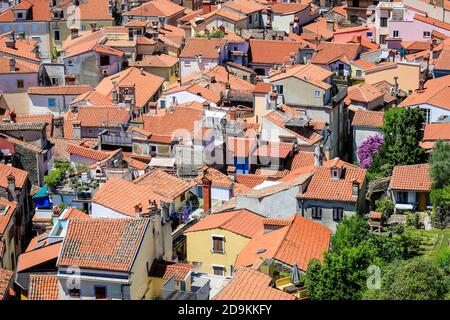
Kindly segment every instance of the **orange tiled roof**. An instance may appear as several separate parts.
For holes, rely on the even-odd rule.
[[[254,154],[255,156],[266,157],[270,157],[281,158],[283,159],[289,156],[293,149],[293,144],[291,143],[281,143],[269,142],[269,143],[261,145],[255,150]]]
[[[383,126],[384,120],[384,112],[379,111],[361,110],[357,110],[355,113],[352,123],[353,126],[372,127],[380,128]]]
[[[278,126],[283,128],[287,130],[295,135],[309,145],[312,145],[322,140],[322,136],[310,129],[305,127],[298,131],[294,131],[290,129],[285,126],[285,121],[286,119],[284,115],[278,111],[273,110],[264,116],[264,118],[270,121]]]
[[[254,93],[268,93],[272,91],[272,85],[269,83],[264,83],[260,82],[256,84],[254,91]]]
[[[184,281],[186,278],[195,267],[195,266],[190,264],[184,263],[177,263],[164,261],[154,260],[149,275],[151,277],[153,277],[165,279],[169,279],[173,277],[175,281]]]
[[[403,107],[416,106],[422,104],[429,104],[443,109],[450,110],[450,99],[448,98],[450,95],[450,75],[432,79],[427,81],[424,86],[424,91],[415,91],[399,104],[399,107]]]
[[[339,201],[356,203],[359,197],[352,195],[352,187],[353,181],[358,181],[360,190],[366,178],[366,170],[358,168],[343,168],[342,176],[338,179],[333,179],[331,176],[332,167],[316,167],[313,172],[313,176],[304,193],[298,196],[299,198],[306,199],[314,199],[328,201]]]
[[[221,98],[220,94],[210,89],[209,89],[197,84],[189,84],[191,85],[187,85],[176,87],[175,87],[166,91],[165,90],[165,94],[170,94],[185,91],[187,91],[195,95],[197,95],[206,99],[216,104],[220,102]]]
[[[212,181],[212,186],[215,187],[220,187],[229,189],[233,187],[234,184],[230,177],[227,175],[214,168],[203,165],[202,168],[204,171],[204,176],[205,176]],[[202,184],[200,175],[198,175],[198,176],[194,178],[195,183],[200,184]]]
[[[358,84],[348,87],[347,96],[349,100],[359,102],[366,103],[370,103],[384,96],[383,92],[377,88],[367,83],[363,82],[363,83]]]
[[[272,83],[289,77],[294,77],[298,79],[309,83],[325,90],[329,90],[332,86],[328,83],[324,81],[333,75],[331,72],[321,67],[311,64],[304,65],[294,65],[286,68],[285,71],[281,71],[281,70],[271,74],[269,78]]]
[[[288,63],[291,61],[293,55],[297,55],[299,50],[303,45],[299,42],[288,41],[272,40],[262,40],[250,39],[250,47],[249,49],[252,63],[271,64],[269,65]]]
[[[318,223],[307,218],[302,217],[297,213],[289,219],[280,219],[280,223],[276,224],[276,219],[272,219],[269,223],[273,225],[277,225],[281,228],[254,237],[239,254],[236,260],[235,267],[237,269],[242,266],[251,266],[261,259],[275,259],[285,264],[293,266],[296,261],[300,270],[306,271],[310,260],[315,259],[323,260],[323,253],[328,250],[330,246],[331,232],[328,228]]]
[[[168,18],[180,13],[181,13],[187,9],[171,1],[165,0],[152,0],[143,4],[122,14],[125,16],[152,17],[156,17],[163,16]]]
[[[0,268],[0,301],[1,301],[8,295],[8,291],[10,288],[10,287],[14,273],[15,272],[4,269]]]
[[[180,58],[194,58],[197,54],[201,54],[202,58],[209,59],[219,59],[219,49],[223,51],[223,46],[225,45],[226,41],[222,39],[213,38],[209,39],[205,38],[188,38],[185,45],[179,57]]]
[[[68,209],[64,211],[62,217],[59,219],[65,221],[63,220],[79,219],[83,219],[88,220],[86,219],[91,219],[91,216],[88,214],[76,208],[68,208]]]
[[[46,123],[48,124],[46,128],[47,138],[52,137],[53,133],[53,121],[54,117],[53,114],[17,114],[16,117],[16,122],[19,123],[24,123],[41,122]]]
[[[119,124],[126,124],[130,119],[130,111],[123,107],[113,106],[103,106],[99,107],[95,106],[82,106],[78,108],[78,112],[72,117],[72,120],[76,120],[80,122],[81,126],[90,127],[115,127]]]
[[[99,93],[93,89],[90,91],[88,91],[82,94],[81,94],[73,100],[71,104],[75,104],[81,102],[85,102],[91,105],[107,105],[112,103],[112,97],[107,97]]]
[[[317,35],[326,39],[332,39],[334,35],[334,32],[328,29],[326,19],[321,17],[321,18],[316,19],[316,21],[302,27],[302,28],[304,32],[306,31],[315,35]]]
[[[59,297],[58,280],[56,275],[40,274],[30,274],[28,296],[28,300],[58,300]]]
[[[399,190],[422,191],[430,191],[432,182],[429,172],[430,168],[429,164],[425,163],[425,164],[410,165],[400,166],[395,166],[392,173],[390,184],[389,188],[393,190]]]
[[[28,94],[37,95],[79,95],[87,92],[93,90],[92,86],[86,85],[67,85],[65,86],[40,87],[30,87],[28,90]]]
[[[306,4],[296,3],[289,3],[275,2],[269,4],[270,8],[271,8],[273,13],[276,14],[284,15],[297,13],[299,12],[310,8],[310,5]],[[266,9],[262,11],[264,12],[268,12],[267,6]]]
[[[149,208],[149,201],[155,201],[160,208],[160,201],[171,203],[172,199],[163,196],[153,191],[145,185],[138,185],[132,182],[116,177],[112,177],[103,185],[99,189],[95,194],[92,201],[98,204],[120,213],[127,216],[134,217],[135,215],[135,205],[141,205],[143,209],[143,212]]]
[[[450,69],[450,47],[447,47],[443,48],[441,53],[437,59],[434,67],[434,70],[444,70],[449,71]]]
[[[271,288],[272,278],[267,275],[250,268],[242,267],[236,272],[234,277],[212,300],[295,300],[294,296],[290,294],[272,287]]]
[[[20,255],[18,260],[17,267],[17,272],[21,272],[30,269],[48,262],[57,259],[61,250],[62,242],[57,242],[34,250],[25,252]]]
[[[15,70],[11,72],[10,65],[10,59],[6,57],[0,57],[0,74],[4,74],[15,73],[19,74],[22,73],[37,73],[39,69],[39,65],[21,60],[16,60],[15,63]]]
[[[348,61],[355,60],[359,53],[360,49],[360,45],[352,43],[341,43],[335,42],[331,43],[327,42],[323,42],[319,44],[317,49],[318,51],[311,59],[311,63],[318,64],[329,64],[340,59],[345,59]]]
[[[217,65],[211,69],[206,71],[202,73],[202,76],[210,79],[214,78],[216,82],[226,83],[230,83],[230,88],[233,89],[243,91],[250,91],[254,90],[255,86],[247,81],[240,78],[233,74],[229,73],[225,67]]]
[[[189,138],[184,136],[188,131],[192,135],[196,125],[202,118],[202,111],[184,107],[171,107],[163,116],[155,115],[143,115],[144,129],[151,134],[149,141],[168,144],[179,135],[183,136],[183,138]]]
[[[268,177],[264,175],[250,174],[236,174],[236,181],[252,189],[258,185],[262,183],[268,179]]]
[[[39,64],[41,59],[37,57],[35,53],[35,48],[38,42],[34,40],[22,39],[15,39],[15,48],[11,48],[7,47],[6,42],[10,39],[11,32],[0,35],[0,52],[7,56],[11,56],[28,61]]]
[[[223,4],[223,7],[232,9],[232,10],[236,11],[241,12],[247,15],[262,10],[266,7],[254,1],[242,0],[235,0],[233,1],[227,2]]]
[[[314,152],[311,152],[301,151],[297,153],[296,153],[292,159],[291,161],[290,170],[295,170],[299,168],[306,167],[314,165]]]
[[[81,268],[125,272],[130,272],[150,221],[149,219],[125,219],[112,219],[70,220],[68,224],[66,234],[58,261],[56,266],[71,266],[75,265]]]
[[[44,0],[26,0],[22,1],[15,6],[8,9],[0,14],[0,22],[15,22],[17,21],[14,14],[14,10],[22,9],[25,10],[31,9],[32,14],[30,19],[25,21],[51,21],[51,12],[49,9],[49,5],[48,1]]]
[[[130,157],[127,157],[123,159],[128,163],[128,166],[134,168],[138,170],[144,170],[148,168],[148,163],[145,163],[141,161],[134,159]]]
[[[194,184],[170,174],[160,169],[156,168],[142,176],[138,178],[133,181],[136,185],[144,186],[150,189],[154,192],[159,194],[163,196],[174,200],[182,194],[189,190]]]
[[[8,209],[5,214],[0,214],[0,235],[4,235],[4,234],[9,223],[13,217],[15,211],[17,206],[16,202],[7,201],[6,199],[0,198],[0,206],[4,207],[3,206],[8,208]]]
[[[162,54],[158,55],[143,55],[142,59],[134,63],[135,68],[136,67],[171,67],[178,63],[179,58],[169,55],[165,54]]]
[[[8,184],[7,183],[7,176],[11,174],[15,177],[15,183],[17,188],[22,189],[24,186],[26,182],[28,176],[28,172],[11,166],[0,163],[0,187],[3,188],[7,188]]]
[[[237,137],[232,136],[228,137],[227,145],[227,149],[233,153],[234,157],[241,157],[245,158],[250,156],[252,154],[256,147],[256,141],[254,138],[238,137]]]
[[[450,141],[450,122],[446,122],[444,123],[434,123],[426,124],[425,127],[424,132],[423,141],[436,141],[440,139],[446,141]]]
[[[86,158],[92,159],[98,161],[102,161],[106,159],[110,156],[110,154],[103,151],[97,150],[92,149],[72,144],[67,145],[67,151],[70,155],[73,154]]]
[[[251,239],[255,234],[262,233],[263,227],[262,220],[263,222],[264,217],[245,209],[241,209],[239,210],[208,215],[204,218],[186,230],[185,233],[213,229],[224,229]]]
[[[376,66],[376,65],[372,63],[365,60],[359,59],[351,62],[352,64],[365,70],[370,69]]]

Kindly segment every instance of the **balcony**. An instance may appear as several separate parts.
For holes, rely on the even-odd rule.
[[[104,133],[103,133],[99,136],[102,145],[106,145],[121,146],[131,147],[132,145],[132,133],[128,132],[123,132],[119,134],[115,134],[108,132]]]

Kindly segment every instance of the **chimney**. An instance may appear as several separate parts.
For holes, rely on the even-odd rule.
[[[203,11],[202,9],[202,14],[206,14],[211,12],[211,1],[208,1],[204,0],[202,3]]]
[[[160,29],[164,29],[165,25],[165,19],[167,19],[163,16],[159,16],[158,19],[159,19],[159,23]]]
[[[16,114],[14,108],[11,112],[10,110],[10,122],[12,123],[16,123]]]
[[[394,87],[393,85],[394,94],[397,95],[399,91],[398,82],[398,76],[395,76],[394,79]]]
[[[277,106],[278,94],[274,92],[271,92],[270,95],[270,103],[269,108],[272,110],[276,110]]]
[[[15,177],[13,174],[9,174],[7,177],[8,195],[8,200],[17,202],[18,201],[17,197],[16,188],[16,184]]]
[[[10,72],[15,72],[16,70],[16,62],[14,58],[10,58],[12,59],[9,59]]]
[[[232,181],[236,181],[236,167],[232,166],[228,166],[227,168],[227,172],[228,176]]]
[[[205,213],[210,213],[211,207],[211,189],[212,181],[205,176],[200,180],[202,181],[203,193],[204,204],[203,207]]]
[[[361,35],[357,35],[357,43],[361,44],[361,39],[362,39]]]
[[[353,181],[352,182],[352,196],[356,196],[357,197],[359,193],[359,182],[355,180]]]
[[[334,28],[335,25],[333,20],[327,20],[326,22],[326,26],[327,30],[334,32],[335,31]]]
[[[420,79],[422,80],[419,80],[419,86],[418,91],[420,92],[424,91],[424,80]]]
[[[72,28],[71,29],[71,39],[75,39],[78,38],[79,33],[77,32],[79,31],[78,28],[74,28],[76,27]]]
[[[318,144],[315,148],[314,155],[314,165],[315,167],[319,167],[322,166],[322,155],[321,148]]]
[[[15,49],[16,45],[15,46],[16,41],[13,32],[11,36],[11,37],[7,39],[5,43],[8,48]]]
[[[144,75],[144,69],[142,68],[140,68],[140,74],[143,75]]]
[[[118,102],[118,97],[117,90],[114,88],[112,91],[112,98],[113,104],[117,104]]]
[[[137,218],[141,217],[142,211],[142,204],[138,204],[134,206],[135,212],[135,217]]]
[[[231,121],[236,120],[236,116],[237,110],[236,112],[236,107],[232,107],[229,113],[229,120]]]

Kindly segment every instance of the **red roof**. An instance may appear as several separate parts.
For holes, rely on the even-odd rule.
[[[30,274],[29,281],[28,300],[58,300],[59,297],[58,280],[56,275],[36,274]]]
[[[271,288],[272,278],[267,275],[250,268],[242,267],[236,272],[234,278],[212,299],[217,300],[295,300],[294,296],[288,293],[282,291],[272,287]]]
[[[260,40],[250,39],[250,46],[249,50],[251,55],[252,63],[259,64],[267,64],[271,65],[278,64],[288,63],[293,60],[293,56],[298,55],[299,50],[303,45],[299,42],[286,41],[274,40]]]
[[[112,219],[70,220],[67,229],[66,234],[58,261],[57,266],[77,266],[81,268],[105,270],[123,272],[130,272],[150,221],[149,219],[125,219]]]
[[[39,248],[22,253],[19,257],[17,265],[17,272],[21,272],[39,266],[52,260],[56,260],[58,258],[62,244],[62,242],[59,242],[52,244]]]
[[[232,152],[234,157],[240,157],[244,158],[248,157],[252,154],[256,147],[256,140],[253,138],[242,137],[238,137],[230,136],[229,138],[228,136],[227,146],[228,150]]]
[[[355,113],[352,123],[353,126],[370,127],[380,128],[383,126],[384,120],[384,112],[376,111],[364,110],[359,109]]]
[[[199,231],[214,229],[223,229],[250,238],[257,234],[262,232],[263,226],[262,221],[265,218],[246,209],[241,209],[239,210],[208,215],[204,218],[186,230],[185,233]]]
[[[4,234],[8,225],[13,217],[17,204],[16,202],[7,201],[6,199],[0,198],[0,206],[3,207],[7,208],[6,212],[4,214],[0,214],[0,235]],[[0,242],[2,241],[1,239]]]
[[[170,262],[155,260],[152,265],[149,275],[151,277],[153,277],[165,279],[169,279],[173,277],[177,281],[184,281],[186,278],[192,271],[195,267],[194,265],[183,263],[178,263]]]
[[[436,141],[440,139],[446,141],[450,141],[450,122],[445,122],[443,123],[434,123],[426,124],[425,127],[424,132],[423,141]]]
[[[429,164],[425,163],[426,164],[422,164],[399,166],[395,166],[392,173],[390,184],[389,188],[393,190],[418,191],[430,191],[432,182],[429,172],[430,168]]]
[[[28,176],[28,172],[11,166],[0,163],[0,187],[3,188],[7,188],[8,184],[7,183],[7,176],[11,174],[15,177],[15,183],[17,188],[23,188],[25,183]]]
[[[67,151],[70,155],[74,154],[82,157],[92,159],[98,161],[102,161],[106,159],[110,156],[110,154],[103,151],[97,150],[92,149],[72,144],[67,145]]]
[[[293,266],[296,261],[301,270],[306,271],[309,261],[313,259],[323,260],[323,252],[327,252],[330,246],[331,232],[328,228],[312,220],[302,217],[298,214],[294,214],[290,219],[279,219],[278,224],[274,218],[264,222],[266,225],[279,226],[280,228],[254,237],[239,254],[235,264],[235,269],[244,266],[251,266],[262,259],[275,259],[285,264]]]
[[[283,159],[289,156],[293,149],[293,144],[289,143],[281,143],[269,142],[269,143],[261,145],[255,150],[254,154],[255,156],[264,157],[280,158]]]
[[[12,282],[12,278],[15,272],[4,269],[1,269],[0,267],[0,301],[4,299],[8,295],[8,291],[10,288]]]

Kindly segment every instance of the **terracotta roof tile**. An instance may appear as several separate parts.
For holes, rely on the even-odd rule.
[[[214,168],[205,165],[201,167],[204,171],[203,173],[207,178],[211,180],[213,188],[214,187],[220,187],[229,189],[233,187],[234,184],[230,177],[227,175]],[[194,180],[197,184],[201,184],[201,177],[199,174]]]
[[[263,175],[251,174],[236,174],[236,181],[239,183],[243,184],[248,187],[252,189],[258,185],[262,183],[268,179],[268,177]]]
[[[373,86],[364,82],[359,84],[348,87],[347,91],[347,95],[350,100],[353,101],[365,103],[370,103],[384,96],[384,92]],[[384,98],[383,101],[384,103]]]
[[[353,126],[372,127],[380,128],[383,126],[384,120],[384,112],[377,111],[363,110],[357,110],[355,113],[352,123]]]
[[[136,67],[171,67],[178,63],[179,59],[176,57],[165,54],[162,54],[158,55],[143,55],[142,59],[134,63],[135,68]]]
[[[429,172],[430,168],[429,164],[418,164],[416,165],[395,166],[392,173],[390,184],[389,188],[393,190],[400,190],[423,191],[430,191],[432,182]]]
[[[31,9],[32,15],[30,20],[35,21],[51,21],[51,13],[48,7],[48,1],[44,0],[25,0],[27,1],[22,1],[15,6],[10,8],[6,10],[0,14],[0,22],[15,22],[16,20],[14,14],[14,10],[21,9]]]
[[[217,300],[293,300],[295,299],[293,295],[271,287],[272,279],[271,277],[267,275],[250,268],[242,267],[236,272],[234,278],[212,299]]]
[[[338,179],[332,179],[332,168],[322,167],[321,167],[316,167],[313,172],[313,176],[307,187],[306,191],[298,195],[299,198],[306,199],[314,199],[328,201],[339,201],[356,203],[359,197],[352,195],[352,189],[353,181],[358,181],[360,191],[366,179],[366,170],[358,168],[343,168],[341,177]]]
[[[160,208],[160,201],[164,201],[170,203],[172,199],[164,197],[150,189],[145,185],[138,185],[132,182],[116,177],[112,177],[103,185],[99,189],[95,194],[92,201],[97,204],[101,205],[115,211],[127,216],[135,217],[135,206],[141,205],[144,211],[148,210],[150,201],[155,201]]]
[[[269,78],[272,83],[280,80],[285,78],[294,77],[298,79],[309,83],[325,90],[331,89],[332,86],[329,83],[325,82],[328,78],[332,76],[331,72],[321,67],[311,64],[307,64],[305,65],[294,65],[286,68],[285,72],[281,71],[277,71],[276,73],[272,73]]]
[[[231,137],[228,137],[227,145],[227,149],[232,152],[234,157],[241,157],[245,158],[250,156],[253,153],[257,146],[256,141],[254,138],[239,137],[229,136]]]
[[[25,185],[28,176],[28,172],[11,166],[0,163],[0,187],[3,188],[7,188],[8,185],[7,180],[7,176],[11,174],[15,177],[15,179],[16,187],[22,189]]]
[[[289,3],[276,2],[268,4],[271,8],[273,13],[276,14],[284,15],[297,13],[304,10],[310,9],[310,5],[306,4],[296,3]],[[262,12],[267,12],[267,6],[266,9]]]
[[[20,39],[15,39],[15,48],[9,48],[6,44],[9,40],[11,32],[0,35],[0,52],[7,56],[10,56],[27,61],[38,64],[40,63],[40,58],[37,57],[35,53],[35,49],[38,43],[38,42],[34,40]]]
[[[166,280],[174,277],[174,281],[184,281],[186,278],[195,267],[195,266],[190,264],[184,263],[178,263],[162,261],[155,260],[152,265],[149,275],[151,277],[161,278]]]
[[[65,220],[78,219],[82,219],[86,220],[91,219],[91,216],[88,214],[76,208],[69,208],[64,211],[62,217],[61,215],[60,220],[64,221]]]
[[[4,57],[0,57],[0,74],[6,74],[13,73],[17,74],[26,73],[37,73],[39,70],[39,65],[21,60],[16,60],[15,63],[15,70],[11,72],[10,63],[10,58]]]
[[[446,23],[436,19],[429,17],[427,17],[420,15],[415,14],[414,19],[425,23],[430,24],[436,27],[450,31],[450,24]]]
[[[232,9],[232,10],[244,13],[245,14],[250,14],[255,12],[260,11],[266,7],[254,1],[242,0],[234,0],[236,1],[227,2],[223,4],[223,7]]]
[[[254,91],[254,93],[270,93],[272,90],[272,85],[269,83],[262,83],[260,82],[256,84]]]
[[[209,89],[197,84],[188,84],[190,85],[185,85],[177,87],[175,87],[165,91],[165,95],[179,92],[186,91],[204,98],[210,101],[211,102],[218,104],[220,102],[221,98],[220,94],[210,89]]]
[[[262,233],[263,227],[262,220],[263,222],[264,217],[245,209],[241,209],[239,210],[208,215],[204,218],[186,230],[185,233],[205,230],[216,229],[220,228],[221,229],[227,230],[245,237],[251,238],[257,234]]]
[[[105,78],[99,83],[95,89],[97,92],[107,97],[112,99],[112,94],[113,86],[112,81],[116,81],[116,86],[125,85],[134,85],[136,93],[136,106],[140,108],[144,107],[147,102],[159,91],[165,79],[134,67],[131,67],[113,75]]]
[[[58,261],[56,266],[70,266],[75,265],[83,268],[123,272],[130,272],[150,221],[149,219],[125,219],[102,219],[80,220],[81,219],[70,220],[68,224],[66,234]]]
[[[189,190],[194,184],[170,174],[162,170],[157,168],[134,180],[133,182],[137,185],[146,187],[154,192],[159,194],[166,198],[174,200],[182,194]]]
[[[288,157],[292,151],[293,149],[293,144],[291,143],[282,143],[268,142],[270,143],[260,145],[255,151],[254,154],[255,156],[264,157],[269,157],[280,158],[284,159]]]
[[[53,133],[53,121],[54,117],[53,114],[17,114],[16,117],[16,122],[19,123],[24,123],[41,122],[46,123],[48,124],[46,128],[47,138],[48,138],[52,137]]]
[[[82,94],[81,94],[73,100],[71,104],[73,104],[81,102],[85,102],[88,104],[96,106],[97,105],[107,105],[112,103],[112,98],[110,98],[99,93],[93,89],[90,91],[88,91]]]
[[[424,132],[423,141],[436,141],[440,139],[446,141],[450,141],[450,122],[446,122],[444,123],[434,123],[426,124],[425,127]]]
[[[125,16],[152,17],[156,17],[163,16],[168,18],[183,12],[185,8],[173,2],[166,0],[153,0],[148,2],[144,3],[140,6],[132,9],[128,11],[123,14]]]
[[[296,170],[296,169],[309,166],[314,165],[314,152],[309,152],[301,151],[297,153],[296,153],[292,159],[291,162],[290,166],[290,170]]]
[[[0,301],[4,299],[8,295],[8,291],[10,288],[12,282],[12,278],[15,272],[3,269],[0,269]]]
[[[189,38],[186,42],[185,46],[180,54],[179,58],[194,58],[197,54],[201,54],[202,58],[209,59],[219,59],[219,51],[223,50],[223,46],[225,45],[226,41],[221,39],[213,38],[209,39],[205,38]]]
[[[434,70],[442,70],[449,71],[450,69],[450,47],[444,47],[442,51],[438,58],[435,60],[437,60],[434,67]]]
[[[250,39],[250,47],[249,49],[251,57],[251,62],[254,63],[268,64],[272,65],[277,64],[290,64],[293,55],[298,55],[299,50],[303,45],[299,42],[288,41],[270,40],[260,40]]]
[[[357,66],[358,67],[363,69],[366,70],[370,69],[376,66],[376,65],[368,61],[360,59],[350,62],[352,63],[352,64]]]
[[[325,18],[317,18],[316,21],[306,25],[302,27],[304,33],[306,31],[309,33],[320,36],[327,40],[332,39],[334,35],[333,31],[329,30],[327,26],[327,22]]]
[[[17,267],[17,272],[21,272],[49,262],[58,258],[61,248],[63,242],[57,242],[34,250],[25,252],[20,255],[18,260]]]
[[[361,48],[359,44],[347,43],[341,43],[335,42],[331,43],[323,42],[318,45],[317,52],[311,59],[311,63],[316,64],[329,64],[333,62],[341,59],[345,59],[348,61],[355,60],[358,56]]]
[[[8,209],[4,214],[0,214],[0,235],[4,235],[4,234],[9,223],[13,217],[17,206],[16,202],[7,201],[6,199],[0,198],[0,205],[2,208],[8,208]]]
[[[59,298],[58,280],[56,275],[36,274],[30,274],[30,280],[28,294],[28,300],[58,300]]]
[[[239,254],[235,264],[235,269],[244,266],[251,266],[257,261],[261,259],[275,259],[285,264],[293,266],[296,261],[300,270],[306,271],[309,261],[313,259],[323,260],[323,253],[329,250],[330,245],[331,233],[330,229],[318,223],[307,218],[302,217],[297,213],[289,219],[280,219],[280,223],[276,223],[276,219],[270,219],[269,224],[281,227],[273,231],[266,232],[253,238]]]
[[[111,155],[108,153],[103,151],[97,150],[92,149],[72,144],[67,145],[67,151],[70,155],[74,154],[79,156],[82,157],[92,159],[98,161],[102,161],[108,158]]]

